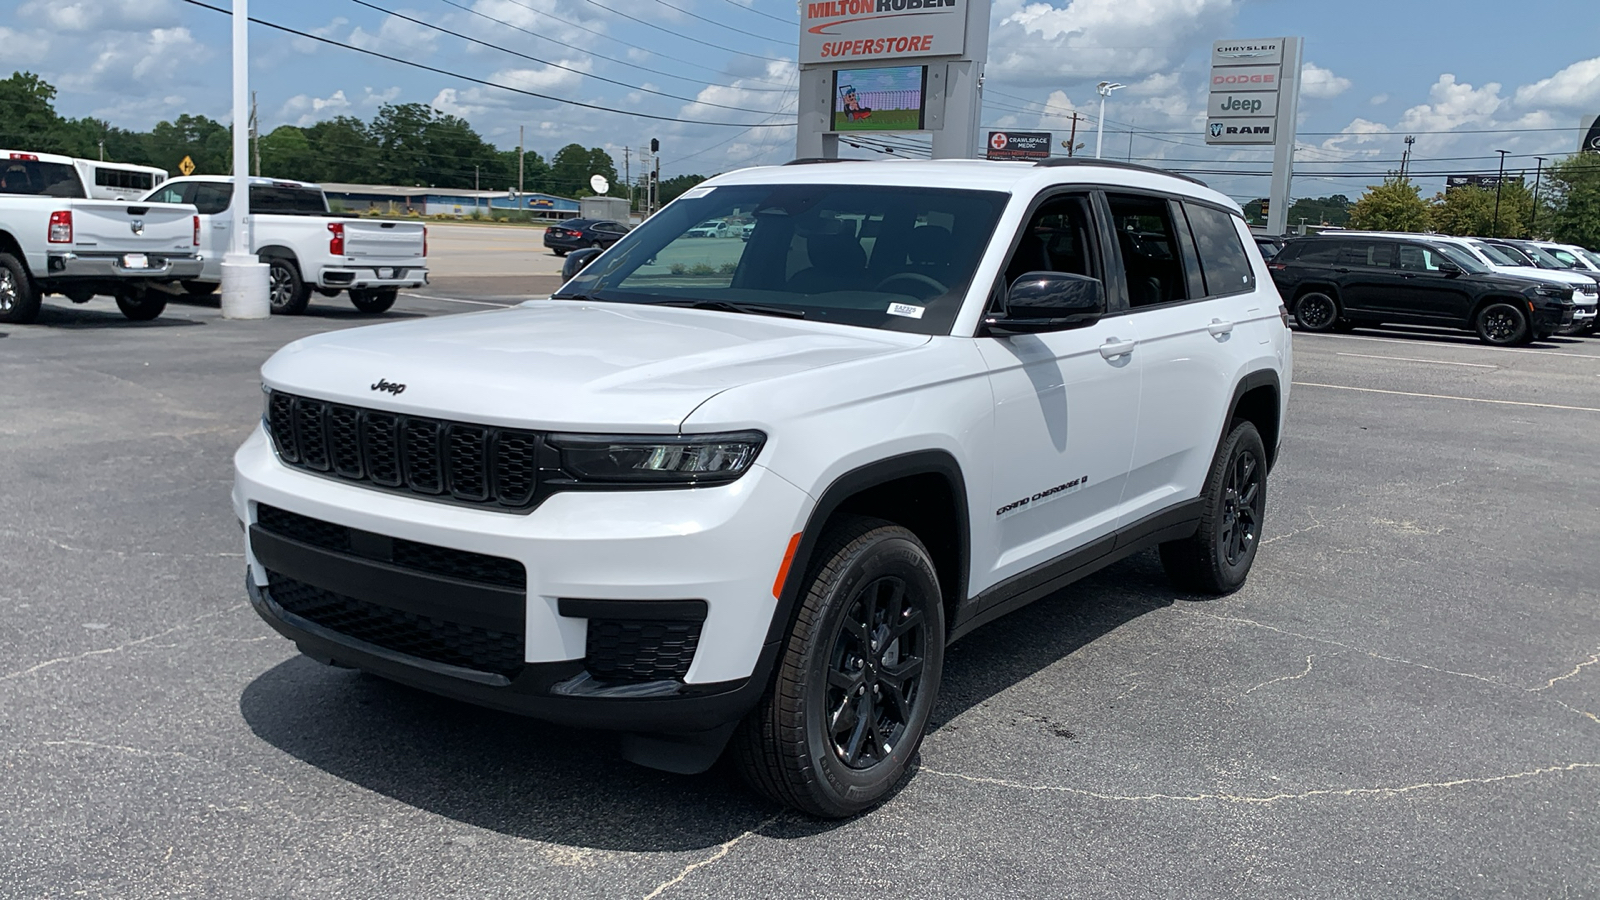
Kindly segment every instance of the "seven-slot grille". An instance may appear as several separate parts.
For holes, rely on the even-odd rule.
[[[272,391],[268,399],[267,425],[280,460],[295,467],[370,486],[415,494],[431,499],[478,504],[493,508],[524,510],[533,504],[537,479],[539,437],[535,433],[389,413]]]

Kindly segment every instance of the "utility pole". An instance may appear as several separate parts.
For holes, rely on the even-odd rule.
[[[98,141],[99,151],[99,160],[103,162],[105,159],[104,145],[105,143],[103,139]]]
[[[625,168],[624,179],[624,184],[627,186],[630,215],[633,211],[633,202],[634,196],[633,189],[633,185],[631,181],[631,148],[624,147]]]
[[[518,184],[518,196],[520,200],[524,193],[524,175],[525,135],[525,126],[519,126],[519,145],[518,149],[519,159]]]
[[[1074,109],[1071,119],[1071,129],[1067,148],[1069,157],[1075,156],[1076,134],[1078,122],[1081,117]]]
[[[1542,172],[1542,164],[1548,158],[1542,157],[1535,157],[1537,161],[1535,188],[1528,232],[1527,236],[1531,239],[1536,238],[1535,226],[1539,209],[1540,191]]]
[[[1406,180],[1408,175],[1409,167],[1409,161],[1412,151],[1412,146],[1416,140],[1414,136],[1409,135],[1403,140],[1407,147],[1402,156],[1400,176],[1401,180]]]
[[[1496,150],[1500,155],[1499,174],[1496,185],[1495,205],[1492,229],[1492,236],[1499,237],[1499,217],[1505,166],[1505,158],[1510,151],[1504,150]]]
[[[254,170],[256,178],[261,176],[261,166],[259,140],[260,141],[258,111],[255,91],[251,91],[250,135],[253,147]]]

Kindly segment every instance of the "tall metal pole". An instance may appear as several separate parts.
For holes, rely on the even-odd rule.
[[[1499,237],[1499,221],[1501,198],[1505,167],[1505,158],[1509,151],[1503,150],[1496,150],[1500,155],[1499,175],[1497,179],[1493,220],[1491,231],[1493,237]]]
[[[1097,124],[1097,143],[1095,157],[1097,159],[1102,158],[1103,140],[1106,103],[1108,97],[1112,91],[1126,87],[1119,83],[1104,81],[1097,84],[1096,89],[1100,96],[1100,112]]]
[[[262,319],[270,315],[270,297],[268,285],[268,266],[255,258],[252,251],[249,210],[250,114],[250,93],[248,87],[248,0],[232,0],[232,55],[233,77],[232,152],[233,195],[230,207],[232,223],[229,248],[223,259],[221,311],[225,318]]]
[[[519,156],[518,185],[518,189],[519,202],[524,193],[524,184],[525,126],[519,126],[519,146],[518,150]]]
[[[1536,157],[1537,162],[1535,192],[1534,190],[1532,209],[1527,237],[1531,239],[1536,238],[1535,226],[1539,209],[1540,192],[1542,173],[1542,165],[1546,157]]]
[[[1274,138],[1274,158],[1270,185],[1267,229],[1269,234],[1285,234],[1288,229],[1288,216],[1290,211],[1297,124],[1297,114],[1303,56],[1303,39],[1298,37],[1284,38],[1280,76],[1278,112],[1273,124]]]

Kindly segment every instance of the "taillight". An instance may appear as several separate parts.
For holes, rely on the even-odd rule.
[[[193,216],[193,246],[197,247],[200,246],[201,230],[199,215]]]
[[[1278,312],[1283,325],[1286,329],[1290,327],[1290,318],[1289,313],[1285,305],[1281,303],[1280,304]]]
[[[1288,267],[1286,263],[1273,263],[1269,262],[1267,266],[1269,270],[1278,271],[1286,270]]]
[[[423,243],[422,254],[425,258],[428,254],[428,233],[425,224],[423,227]]]
[[[49,221],[48,243],[73,243],[73,219],[71,210],[52,211]]]
[[[330,255],[339,256],[345,255],[344,223],[330,223],[326,226],[331,235],[329,245]]]

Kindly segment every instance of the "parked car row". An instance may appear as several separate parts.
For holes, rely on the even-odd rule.
[[[124,315],[137,321],[157,318],[175,293],[210,294],[220,286],[222,258],[231,244],[234,179],[214,175],[167,180],[161,170],[93,165],[66,156],[0,150],[0,322],[25,323],[36,319],[44,296],[57,293],[78,304],[100,294],[113,296]],[[303,313],[313,292],[332,297],[346,291],[358,310],[374,314],[392,307],[401,289],[426,284],[426,227],[419,223],[372,221],[330,213],[321,187],[301,182],[257,178],[250,181],[252,253],[269,265],[269,299],[273,313]],[[142,186],[138,199],[88,199],[130,194]]]
[[[1536,242],[1414,234],[1349,231],[1288,239],[1267,266],[1299,328],[1316,333],[1385,324],[1428,325],[1459,328],[1475,332],[1484,343],[1515,346],[1559,334],[1593,334],[1600,300],[1600,261],[1581,248]]]

